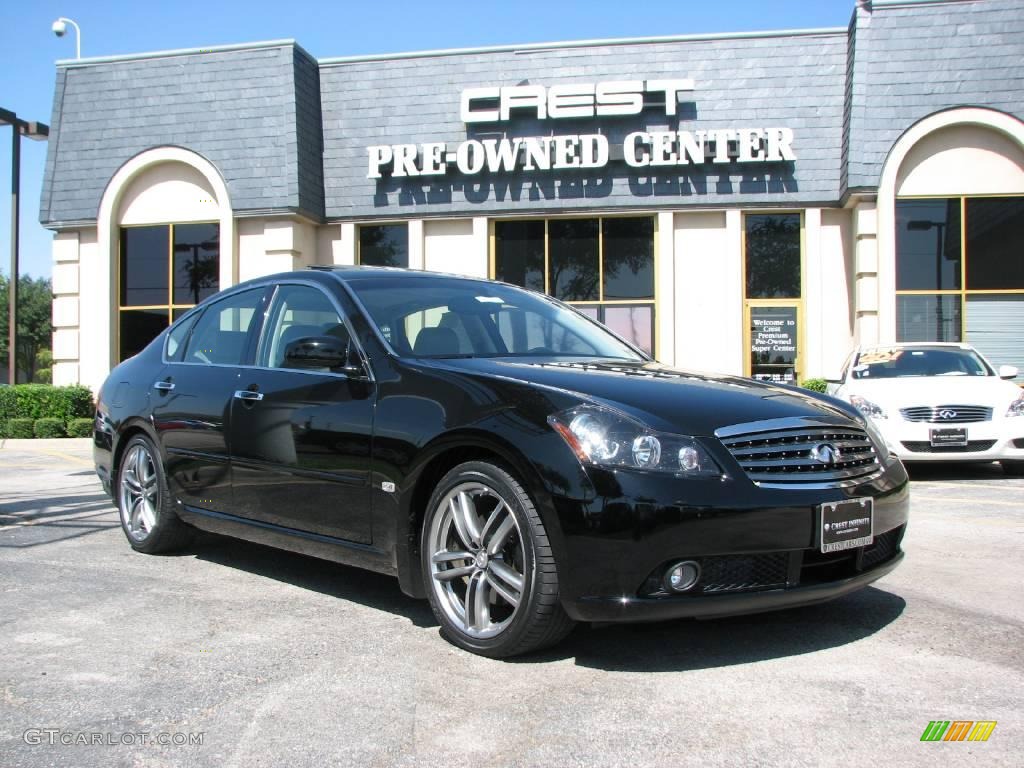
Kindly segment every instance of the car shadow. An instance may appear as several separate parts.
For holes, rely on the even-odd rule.
[[[576,665],[609,671],[638,672],[690,671],[731,666],[807,654],[856,642],[879,632],[898,618],[905,608],[905,599],[881,589],[869,587],[858,592],[825,604],[755,615],[704,621],[682,620],[651,623],[580,626],[561,644],[551,649],[510,660],[516,663],[542,663],[574,658]]]
[[[410,598],[402,593],[396,578],[370,571],[206,532],[197,531],[193,543],[179,554],[237,569],[263,577],[407,618],[417,627],[438,626],[427,602]]]
[[[872,587],[826,604],[751,616],[705,621],[681,620],[653,623],[593,626],[581,625],[557,647],[508,660],[520,664],[543,664],[573,658],[577,665],[612,671],[685,671],[737,665],[810,653],[847,644],[869,637],[896,620],[905,609],[904,599],[882,589]],[[438,627],[427,602],[406,597],[392,577],[201,531],[184,554],[406,618],[418,628]]]
[[[1000,465],[995,462],[979,463],[930,463],[911,463],[905,465],[911,480],[923,481],[990,480],[1011,480],[1015,478],[1006,474]]]

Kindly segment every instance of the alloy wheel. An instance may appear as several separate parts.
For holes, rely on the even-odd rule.
[[[133,541],[142,542],[151,534],[158,522],[159,484],[153,457],[144,445],[137,443],[130,447],[124,459],[120,483],[120,512],[125,529]]]
[[[482,483],[472,482],[457,485],[442,498],[433,515],[428,541],[432,587],[439,603],[449,620],[466,635],[478,639],[494,637],[509,626],[518,612],[527,582],[524,563],[522,535],[518,521],[507,501],[494,489]]]

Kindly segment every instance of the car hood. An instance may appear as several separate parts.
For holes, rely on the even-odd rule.
[[[465,373],[513,380],[575,393],[588,400],[605,404],[632,415],[658,431],[709,436],[722,427],[772,419],[803,418],[851,423],[860,422],[849,405],[795,388],[768,384],[745,378],[684,371],[653,362],[594,361],[578,362],[548,362],[485,358],[431,360],[431,364]]]
[[[881,407],[900,408],[919,406],[962,405],[976,405],[1005,410],[1021,393],[1021,389],[1010,382],[994,376],[977,377],[961,376],[931,376],[927,377],[906,377],[868,380],[864,379],[850,381],[847,387],[847,393],[861,395]]]

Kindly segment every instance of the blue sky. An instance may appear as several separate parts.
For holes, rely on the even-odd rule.
[[[105,2],[4,0],[0,5],[0,107],[16,112],[22,118],[50,123],[56,59],[74,58],[73,30],[60,40],[49,29],[59,15],[75,19],[82,29],[82,56],[86,57],[286,38],[293,38],[316,57],[562,40],[819,27],[846,27],[853,11],[855,0],[755,0],[607,2],[603,0],[514,0],[502,3],[420,0],[347,1],[312,3],[253,0],[230,2],[179,0],[172,2]],[[45,158],[45,143],[22,140],[21,274],[50,275],[50,233],[37,223],[39,196]],[[0,194],[0,271],[9,271],[9,197]],[[0,184],[6,194],[10,176],[10,128],[0,126]]]

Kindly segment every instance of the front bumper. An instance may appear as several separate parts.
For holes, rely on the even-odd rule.
[[[1014,461],[1024,461],[1024,418],[1014,417],[1010,418],[997,418],[990,421],[959,424],[948,424],[906,421],[902,419],[882,419],[873,421],[884,437],[890,450],[906,462],[942,462],[957,461],[984,462],[1005,460]],[[935,449],[930,442],[930,429],[961,428],[966,429],[968,445],[964,446],[946,446]]]
[[[902,559],[901,544],[910,510],[907,474],[898,460],[890,458],[882,473],[866,482],[846,488],[761,488],[745,478],[724,481],[681,481],[670,478],[654,478],[623,472],[594,484],[605,493],[589,503],[557,502],[567,555],[559,573],[564,608],[575,620],[600,622],[649,621],[687,617],[706,618],[762,612],[825,601],[862,588],[894,569]],[[871,545],[835,553],[821,554],[819,504],[862,497],[874,499],[874,540]],[[667,593],[660,580],[672,563],[693,559],[701,565],[702,578],[688,593]]]

